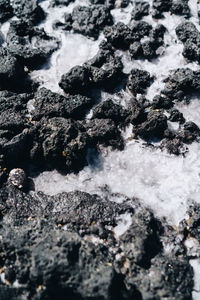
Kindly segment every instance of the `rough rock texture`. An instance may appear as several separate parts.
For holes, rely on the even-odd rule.
[[[36,130],[35,140],[33,144],[33,147],[30,153],[33,160],[36,161],[44,162],[64,171],[79,170],[86,162],[86,156],[88,144],[88,137],[83,126],[76,122],[69,119],[59,117],[50,119],[48,121],[44,120],[38,132]]]
[[[164,132],[167,128],[167,118],[163,113],[154,111],[151,111],[147,114],[146,119],[146,120],[140,124],[136,125],[133,129],[133,131],[136,136],[138,135],[145,139],[158,138],[163,138]]]
[[[84,117],[87,110],[91,107],[93,103],[92,99],[80,95],[72,96],[69,95],[65,97],[55,93],[53,93],[49,90],[42,88],[35,94],[34,99],[35,100],[34,105],[35,109],[32,113],[33,120],[38,120],[44,117],[44,118],[61,117],[77,119]]]
[[[143,102],[142,104],[135,98],[131,98],[130,101],[128,108],[129,115],[128,116],[127,121],[134,125],[140,124],[142,122],[146,120],[146,114],[144,112]]]
[[[75,299],[123,299],[122,293],[123,289],[121,280],[121,276],[117,274],[113,267],[109,263],[109,259],[102,251],[100,246],[97,247],[83,240],[75,233],[66,232],[47,224],[43,221],[38,223],[29,221],[29,224],[24,225],[21,230],[14,232],[12,226],[10,228],[2,228],[1,231],[5,238],[0,247],[2,255],[6,255],[5,267],[7,264],[12,273],[12,278],[6,271],[6,277],[11,280],[16,279],[23,287],[14,290],[12,294],[8,286],[1,291],[2,295],[1,299],[4,300],[10,291],[11,299],[15,299],[16,294],[20,297],[28,299],[57,299],[55,298],[64,299],[68,298]],[[22,251],[18,251],[19,246]]]
[[[162,249],[162,244],[159,237],[162,231],[162,227],[158,220],[156,220],[151,212],[144,210],[133,216],[131,225],[127,231],[121,237],[123,245],[124,250],[124,254],[129,257],[129,259],[133,260],[138,265],[144,268],[149,268],[151,259],[157,255]]]
[[[7,47],[9,52],[14,56],[19,59],[21,63],[31,69],[37,68],[46,62],[47,58],[58,48],[58,42],[53,38],[47,35],[44,30],[40,29],[35,29],[31,26],[28,25],[22,21],[12,21],[8,32],[7,39]]]
[[[188,68],[184,68],[186,69],[178,69],[172,72],[169,77],[165,80],[166,84],[164,89],[162,92],[163,94],[172,99],[178,99],[179,101],[183,101],[185,96],[200,89],[200,72],[198,71],[193,71]]]
[[[136,41],[131,44],[129,50],[131,57],[131,58],[135,59],[144,58],[150,60],[159,56],[159,47],[164,46],[164,34],[166,30],[166,28],[161,24],[160,24],[156,26],[155,29],[150,32],[149,37],[149,38],[142,42]]]
[[[170,12],[173,14],[179,15],[183,15],[184,17],[189,18],[190,16],[190,9],[188,5],[188,0],[174,0],[171,7]]]
[[[73,11],[72,14],[72,28],[74,31],[90,37],[98,38],[100,30],[101,30],[107,25],[112,25],[113,22],[112,17],[109,10],[106,6],[102,5],[96,5],[94,6],[87,7],[81,6],[76,6]]]
[[[189,219],[187,220],[183,220],[182,224],[181,224],[183,228],[182,229],[186,237],[190,237],[190,236],[196,239],[200,242],[200,209],[199,204],[195,203],[193,204],[192,204],[188,211]]]
[[[9,0],[0,0],[0,23],[6,22],[5,21],[13,16],[13,11]]]
[[[82,34],[89,38],[96,39],[104,34],[105,39],[99,45],[99,51],[93,58],[63,74],[59,84],[65,93],[64,97],[45,88],[40,88],[29,80],[28,72],[41,67],[55,50],[61,45],[57,39],[48,35],[41,26],[35,27],[46,17],[39,0],[0,0],[0,24],[14,16],[5,41],[5,36],[0,36],[0,214],[0,300],[129,300],[192,299],[194,273],[189,261],[191,257],[185,241],[190,238],[200,242],[200,220],[199,205],[192,204],[188,212],[189,219],[183,221],[177,226],[169,226],[165,218],[159,220],[144,204],[143,199],[129,198],[119,193],[113,193],[107,185],[96,187],[101,196],[80,191],[65,192],[51,196],[35,191],[32,177],[37,175],[42,171],[56,170],[66,176],[67,185],[69,173],[76,173],[86,166],[92,176],[84,178],[85,170],[78,174],[85,186],[93,179],[93,174],[105,167],[102,162],[109,152],[123,150],[132,138],[143,147],[149,146],[153,149],[166,149],[170,154],[186,156],[192,142],[200,142],[200,129],[195,123],[185,120],[184,116],[175,106],[179,100],[186,105],[193,93],[200,93],[200,72],[186,68],[173,70],[165,81],[165,88],[151,100],[144,94],[155,78],[144,69],[159,61],[158,55],[164,56],[168,45],[165,36],[166,28],[154,19],[153,26],[146,22],[150,17],[161,18],[169,14],[182,15],[181,19],[189,18],[190,12],[187,0],[152,0],[153,12],[148,1],[110,0],[91,0],[64,13],[65,7],[59,8],[63,18],[54,22],[53,27],[57,31],[55,36],[61,36],[61,29],[68,35]],[[200,33],[192,22],[184,22],[176,28],[177,37],[185,45],[183,54],[188,60],[199,62]],[[52,0],[48,10],[56,11],[56,6],[67,6],[75,0]],[[130,2],[133,6],[128,25],[116,21],[117,13],[126,24],[126,8]],[[135,67],[130,74],[126,71],[128,62]],[[1,31],[6,35],[6,23]],[[127,131],[129,135],[132,129],[132,136],[127,138]]]
[[[200,34],[196,27],[193,23],[189,22],[183,22],[185,23],[181,23],[176,29],[176,33],[180,41],[184,44],[183,55],[185,57],[189,60],[191,61],[195,61],[200,62],[200,55],[199,51],[200,39]]]
[[[153,0],[153,9],[154,9],[153,13],[153,17],[158,18],[164,17],[163,16],[163,12],[165,12],[169,11],[172,4],[172,0]]]
[[[108,7],[110,8],[108,9],[119,8],[123,8],[127,7],[130,2],[130,0],[121,0],[117,1],[113,0],[91,0],[89,1],[93,4],[103,4],[107,6]]]
[[[101,144],[105,146],[111,146],[115,149],[120,149],[121,151],[124,147],[124,142],[120,132],[117,127],[115,123],[110,119],[100,119],[96,118],[91,120],[85,125],[87,132],[87,133],[90,137],[93,146],[97,144]]]
[[[149,210],[142,208],[136,214],[134,208],[135,204],[134,199],[129,199],[127,204],[119,204],[99,198],[99,196],[80,192],[63,193],[55,196],[47,196],[41,193],[34,193],[27,195],[12,185],[8,185],[0,190],[0,215],[5,219],[0,228],[0,234],[2,238],[0,242],[1,273],[5,276],[5,281],[1,283],[1,300],[7,299],[8,295],[12,299],[20,298],[33,299],[54,299],[59,296],[61,300],[67,297],[75,299],[120,299],[159,299],[159,297],[167,298],[190,299],[193,282],[193,274],[192,269],[183,253],[176,257],[161,254],[162,246],[161,237],[169,230],[162,225]],[[116,239],[112,231],[125,212],[132,215],[132,224],[120,239]],[[98,243],[91,242],[94,236],[99,239]],[[17,281],[18,285],[13,284]]]
[[[171,154],[178,155],[183,154],[187,152],[187,148],[185,147],[183,143],[178,136],[173,136],[173,137],[169,139],[168,137],[162,140],[161,145],[161,149],[165,149]]]
[[[155,109],[168,109],[172,107],[173,107],[174,103],[171,98],[165,97],[161,95],[158,95],[154,96],[152,103],[152,108]]]
[[[183,124],[185,122],[185,118],[184,118],[183,114],[176,109],[172,109],[170,114],[169,119],[171,122],[180,122],[178,123]]]
[[[89,71],[86,67],[82,66],[75,66],[67,73],[63,75],[62,74],[61,80],[59,83],[60,87],[67,93],[86,93],[87,88],[89,84]]]
[[[19,18],[24,21],[34,25],[38,23],[44,19],[45,15],[45,14],[43,10],[38,3],[40,1],[36,0],[12,0],[11,3],[13,9],[13,13]]]
[[[149,35],[152,29],[152,26],[147,23],[143,21],[137,22],[139,23],[134,24],[130,27],[121,22],[119,22],[110,27],[106,27],[104,31],[104,34],[108,42],[112,44],[115,47],[121,49],[127,49],[130,45],[132,43],[136,41],[140,41],[142,37],[149,36]]]
[[[87,95],[90,92],[91,88],[102,88],[109,91],[113,89],[122,81],[124,76],[122,71],[123,67],[120,57],[115,57],[113,53],[109,50],[101,49],[95,57],[86,63],[82,66],[76,66],[71,69],[68,73],[62,75],[61,79],[59,83],[60,87],[67,93],[76,94],[78,93]]]
[[[149,10],[150,6],[148,2],[138,1],[135,2],[135,7],[132,12],[132,18],[136,20],[138,20],[142,19],[142,17],[147,15],[149,14]]]
[[[104,31],[104,34],[107,40],[115,47],[121,49],[127,49],[129,46],[133,38],[132,36],[131,29],[123,23],[121,22],[119,22],[111,27],[107,27]]]
[[[123,123],[125,120],[128,114],[127,110],[125,109],[120,105],[116,104],[110,99],[109,99],[97,105],[93,110],[93,118],[104,119],[110,119],[114,121],[116,123]]]
[[[130,91],[133,95],[146,93],[145,92],[146,88],[150,86],[152,78],[149,72],[137,69],[132,69],[128,81],[127,86]]]
[[[25,75],[23,67],[19,62],[19,60],[8,52],[6,49],[0,48],[0,89],[16,90],[20,85],[21,87]]]
[[[196,140],[198,141],[200,134],[200,130],[198,126],[193,122],[189,121],[191,122],[186,122],[184,125],[183,130],[184,131],[180,132],[179,136],[184,143],[189,144]]]
[[[5,92],[0,92],[0,129],[3,130],[10,130],[14,132],[19,134],[20,130],[24,129],[24,124],[26,123],[26,119],[25,115],[26,115],[28,111],[27,110],[26,105],[28,101],[31,98],[31,94],[16,94],[11,92],[3,91]]]

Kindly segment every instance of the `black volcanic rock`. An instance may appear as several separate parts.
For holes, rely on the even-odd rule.
[[[62,75],[59,85],[66,93],[76,94],[80,93],[86,95],[90,92],[91,88],[102,88],[109,91],[113,90],[123,79],[124,75],[122,71],[123,67],[120,57],[115,57],[112,52],[101,49],[95,57],[86,63],[82,66],[76,66],[71,69],[68,73]]]
[[[188,150],[187,149],[184,145],[180,138],[175,136],[175,137],[171,139],[167,138],[163,139],[161,143],[161,149],[166,149],[170,154],[179,155],[184,153]]]
[[[123,123],[125,120],[128,114],[127,110],[125,109],[120,105],[116,104],[110,99],[105,101],[104,101],[96,106],[93,110],[93,118],[104,119],[110,119],[114,121],[116,123]]]
[[[185,96],[199,90],[200,88],[200,72],[198,71],[192,71],[191,69],[187,68],[183,68],[181,69],[177,69],[170,74],[168,78],[165,79],[166,84],[164,90],[162,90],[162,92],[165,96],[170,98],[173,99],[178,99],[179,101],[183,101]]]
[[[167,118],[163,113],[154,111],[150,111],[147,115],[146,120],[140,124],[139,124],[133,128],[133,130],[134,134],[138,135],[143,138],[145,139],[158,138],[163,138],[164,132],[167,128]]]
[[[52,2],[53,6],[67,6],[71,3],[75,1],[76,0],[53,0]]]
[[[142,21],[138,22],[138,23],[134,24],[129,27],[123,23],[122,22],[118,22],[118,23],[104,29],[104,34],[108,42],[112,44],[115,48],[124,49],[128,49],[130,45],[136,41],[139,41],[144,37],[149,35],[152,29],[152,26],[146,22]]]
[[[191,14],[190,13],[190,9],[188,4],[188,0],[174,0],[170,9],[170,12],[177,15],[183,15],[184,17],[189,18]]]
[[[150,266],[150,260],[154,257],[160,252],[162,248],[162,244],[160,240],[160,235],[163,230],[160,221],[156,220],[151,212],[144,209],[140,212],[132,217],[132,223],[128,230],[121,237],[125,254],[130,260],[133,259],[135,263],[142,267],[147,268]]]
[[[36,135],[31,154],[33,160],[40,160],[42,164],[43,162],[51,165],[58,169],[65,171],[65,172],[76,171],[82,168],[86,163],[86,156],[89,140],[89,138],[85,131],[84,127],[78,123],[69,119],[65,119],[60,117],[61,118],[53,118],[46,121],[44,120],[41,127]]]
[[[192,237],[200,241],[200,207],[198,203],[193,203],[189,208],[187,212],[189,216],[189,218],[186,222],[186,220],[183,221],[181,225],[183,226],[182,230],[183,230],[185,237]]]
[[[151,268],[148,271],[148,275],[143,277],[140,284],[140,291],[144,299],[156,299],[163,298],[174,299],[172,298],[181,299],[191,299],[191,292],[193,285],[193,269],[188,260],[187,257],[171,257],[169,254],[169,257],[160,255],[153,259]],[[152,277],[151,274],[155,274]],[[133,272],[132,276],[135,274]],[[130,282],[132,281],[130,278]]]
[[[172,0],[153,0],[153,9],[154,9],[153,13],[153,17],[158,18],[162,18],[163,16],[163,12],[168,12],[170,9],[172,4]]]
[[[133,97],[132,99],[131,97],[127,110],[128,110],[128,114],[127,121],[134,125],[135,125],[139,124],[146,120],[146,114],[145,114],[143,105],[142,105]]]
[[[94,194],[94,195],[87,193],[79,191],[67,193],[62,193],[55,196],[50,197],[48,202],[52,201],[54,206],[53,211],[53,217],[57,224],[68,224],[68,228],[73,228],[75,225],[77,231],[81,230],[81,232],[85,231],[86,232],[94,229],[93,226],[101,226],[105,228],[105,226],[112,226],[113,228],[117,225],[117,221],[122,214],[126,212],[133,213],[134,210],[131,206],[122,204],[122,205],[109,201]],[[52,212],[48,215],[51,216]]]
[[[101,250],[100,246],[97,247],[82,239],[75,233],[65,232],[45,222],[29,221],[29,222],[13,231],[14,227],[3,227],[0,232],[4,235],[4,239],[1,243],[0,249],[2,254],[6,253],[6,260],[5,265],[14,270],[14,279],[17,279],[20,284],[23,284],[23,288],[15,288],[10,294],[11,299],[16,299],[15,296],[20,297],[32,298],[53,300],[57,297],[62,300],[67,298],[72,299],[102,299],[106,300],[123,299],[122,293],[123,287],[121,276],[117,274],[113,267],[109,265],[109,260]],[[1,299],[5,299],[9,293],[10,286],[1,290]],[[21,251],[17,250],[20,246]]]
[[[104,5],[96,5],[87,7],[83,6],[76,6],[73,11],[72,14],[72,28],[74,31],[90,37],[98,38],[100,31],[101,30],[107,25],[112,25],[113,23],[112,17],[108,8]]]
[[[142,44],[138,41],[136,41],[130,45],[129,52],[131,56],[131,58],[135,59],[139,59],[141,56],[142,58],[143,52]]]
[[[183,55],[185,57],[189,60],[191,61],[195,61],[200,62],[200,55],[199,51],[200,41],[200,34],[195,25],[191,22],[183,22],[185,23],[181,23],[176,29],[176,33],[180,41],[184,44]]]
[[[173,107],[174,103],[173,103],[172,99],[171,99],[167,97],[165,97],[161,95],[158,95],[154,96],[152,103],[152,105],[151,105],[153,109],[168,109],[172,107]]]
[[[0,88],[3,89],[14,90],[18,89],[19,86],[21,86],[25,76],[23,65],[21,65],[18,59],[9,53],[6,49],[2,48],[0,48]]]
[[[15,16],[28,23],[31,24],[35,25],[36,24],[43,20],[45,18],[45,14],[43,10],[39,4],[38,6],[39,1],[37,0],[12,0],[11,3]]]
[[[171,110],[170,114],[169,119],[171,122],[180,122],[178,123],[183,124],[185,121],[185,119],[182,113],[176,109],[172,109],[174,110]]]
[[[79,95],[72,96],[70,95],[62,96],[44,88],[42,88],[34,95],[34,101],[35,99],[34,106],[35,108],[32,114],[33,120],[38,120],[44,117],[46,118],[59,117],[71,118],[76,119],[83,118],[86,112],[93,104],[93,100],[87,97]]]
[[[122,150],[124,147],[124,142],[120,132],[117,127],[115,123],[110,119],[100,119],[96,118],[91,120],[85,125],[85,127],[89,136],[91,140],[91,144],[94,146],[100,144],[104,146],[112,146],[113,149],[117,149]]]
[[[132,69],[127,84],[127,86],[131,93],[135,94],[134,95],[138,94],[142,94],[145,93],[146,89],[150,86],[152,78],[151,77],[150,73],[146,71],[138,69]]]
[[[24,125],[26,122],[26,114],[28,113],[26,105],[29,100],[33,96],[30,94],[16,94],[11,92],[3,91],[5,92],[0,92],[0,129],[6,130],[10,130],[14,133],[19,133],[23,128],[24,130]]]
[[[75,66],[67,73],[63,75],[62,75],[59,85],[66,93],[78,94],[79,93],[86,93],[88,86],[90,82],[89,77],[90,79],[90,74],[89,69],[83,66]]]
[[[135,7],[132,12],[132,17],[134,20],[138,20],[142,19],[143,16],[145,16],[149,14],[149,10],[150,6],[148,2],[142,1],[136,1],[135,3]]]
[[[54,38],[47,35],[43,29],[36,29],[24,22],[20,21],[12,21],[8,32],[6,41],[7,43],[7,48],[10,53],[17,58],[18,58],[21,63],[31,69],[37,68],[46,62],[47,58],[58,48],[58,41]]]
[[[193,122],[186,122],[184,125],[183,129],[184,130],[179,133],[179,136],[184,143],[189,144],[196,140],[198,141],[200,136],[200,130],[198,126]]]
[[[4,284],[0,292],[3,300],[9,295],[14,300],[16,295],[20,297],[26,295],[27,299],[33,296],[39,299],[55,299],[59,294],[59,299],[65,299],[66,295],[75,299],[99,299],[110,300],[141,299],[164,297],[182,299],[186,296],[189,300],[193,286],[193,272],[188,260],[183,254],[175,257],[174,254],[170,256],[163,254],[161,241],[165,233],[163,225],[154,216],[149,210],[142,208],[135,214],[133,199],[127,203],[118,204],[98,196],[78,191],[67,193],[63,193],[53,196],[48,196],[40,192],[29,194],[24,193],[12,185],[8,185],[0,190],[0,214],[4,221],[0,228],[0,234],[2,238],[0,243],[1,265],[5,278],[9,284]],[[115,228],[118,222],[127,212],[131,215],[132,223],[129,228],[119,239],[115,239],[111,229]],[[91,242],[94,236],[100,238],[98,243]],[[21,285],[14,286],[15,279]]]
[[[163,25],[159,24],[155,27],[155,29],[150,31],[149,36],[149,38],[144,41],[136,41],[131,44],[129,50],[131,57],[131,58],[136,59],[142,58],[150,60],[159,56],[159,52],[157,52],[157,51],[159,47],[164,45],[164,33],[166,32],[166,28]]]
[[[123,8],[127,7],[130,2],[130,0],[122,0],[118,1],[112,0],[91,0],[89,1],[93,4],[102,4],[106,5],[109,9],[118,8]]]
[[[118,84],[120,84],[124,77],[124,75],[122,71],[123,69],[123,65],[120,58],[118,57],[111,57],[109,61],[101,64],[103,65],[99,66],[94,66],[94,65],[90,67],[90,83],[92,87],[98,88],[100,87],[108,91],[112,91]]]
[[[13,16],[13,12],[12,7],[10,4],[10,1],[8,0],[0,0],[0,23],[2,23],[6,21]]]
[[[104,34],[108,42],[112,44],[115,47],[121,49],[127,49],[132,41],[133,39],[132,35],[131,30],[128,26],[121,22],[118,22],[118,23],[110,27],[106,27],[104,31]]]

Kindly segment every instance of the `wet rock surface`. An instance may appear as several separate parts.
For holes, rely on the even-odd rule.
[[[130,143],[141,144],[141,149],[155,155],[163,154],[174,159],[179,159],[185,170],[184,161],[190,151],[190,146],[200,142],[200,132],[198,120],[193,120],[181,107],[192,105],[195,97],[199,98],[200,84],[200,73],[195,63],[199,63],[200,32],[190,17],[192,13],[190,1],[169,1],[153,0],[152,4],[146,1],[133,1],[93,0],[83,3],[67,0],[55,0],[51,2],[32,0],[0,0],[0,19],[2,34],[0,40],[0,300],[36,299],[115,300],[147,299],[193,299],[194,285],[194,271],[188,260],[199,257],[198,248],[193,251],[187,246],[188,241],[200,242],[200,209],[197,203],[192,203],[187,213],[188,217],[175,226],[168,225],[167,217],[162,219],[157,212],[150,209],[142,199],[114,192],[99,180],[96,192],[86,191],[88,182],[95,180],[96,172],[111,171],[104,163],[110,153],[124,154]],[[78,180],[84,176],[84,170],[92,170],[90,177],[85,176],[81,189],[79,184],[73,186],[73,191],[58,193],[52,196],[34,189],[33,178],[42,172],[56,169],[65,176],[65,184],[70,186],[70,175]],[[98,43],[98,50],[82,62],[77,48],[77,63],[71,64],[71,56],[60,54],[65,38],[82,36],[86,43]],[[145,178],[146,166],[152,163],[144,159],[141,166],[133,165],[132,176],[136,173],[142,176],[139,181],[129,178],[126,182],[128,190],[132,181],[132,189],[137,196],[137,187],[158,186],[158,199],[162,202],[160,183],[153,169],[149,177]],[[57,93],[45,87],[45,78],[41,76],[39,84],[30,79],[29,73],[45,68],[50,74],[53,63],[61,59],[64,66],[56,87]],[[176,64],[166,71],[165,77],[160,72],[160,66],[173,43],[177,48],[182,42],[184,47],[181,59],[185,62],[178,69]],[[137,161],[137,152],[125,163],[113,160],[111,169],[119,163],[121,180],[131,160]],[[173,36],[166,23],[167,16],[181,18],[173,27],[177,36]],[[63,16],[50,22],[50,11],[63,10]],[[174,191],[173,198],[174,203],[179,200]],[[157,87],[161,77],[162,88]],[[151,199],[151,190],[145,194]],[[7,26],[5,22],[14,16]],[[186,183],[182,178],[183,191]],[[175,185],[169,189],[177,190]],[[65,60],[70,61],[66,67]]]

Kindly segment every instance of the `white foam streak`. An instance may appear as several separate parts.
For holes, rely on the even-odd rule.
[[[143,148],[140,143],[131,142],[127,146],[123,152],[114,151],[110,152],[108,156],[103,158],[100,168],[85,167],[78,175],[71,174],[64,177],[56,172],[45,172],[35,179],[36,190],[39,190],[53,194],[64,191],[72,191],[76,189],[91,193],[96,193],[103,194],[99,186],[108,185],[113,192],[122,193],[129,197],[136,197],[140,199],[142,203],[152,208],[158,216],[165,216],[171,224],[176,224],[186,216],[187,205],[188,201],[197,200],[200,194],[200,162],[198,159],[200,152],[200,146],[194,143],[190,148],[190,150],[186,158],[173,156],[159,150],[155,150]]]
[[[102,34],[97,41],[95,41],[84,36],[79,34],[73,34],[71,33],[53,29],[53,25],[55,21],[59,21],[64,22],[64,13],[71,13],[73,9],[76,5],[88,5],[88,1],[82,1],[78,0],[66,7],[54,8],[49,5],[49,1],[45,1],[41,4],[46,12],[47,16],[46,21],[41,23],[40,27],[45,29],[48,34],[57,38],[60,42],[60,49],[53,53],[49,61],[42,69],[33,71],[31,74],[31,78],[36,81],[39,82],[41,87],[45,87],[49,89],[54,92],[63,93],[58,84],[63,74],[68,72],[71,68],[77,65],[81,65],[96,55],[100,41],[102,40]]]

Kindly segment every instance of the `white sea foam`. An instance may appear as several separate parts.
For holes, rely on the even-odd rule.
[[[88,38],[80,34],[73,34],[71,33],[53,29],[53,25],[55,21],[64,21],[64,13],[71,13],[73,9],[76,5],[88,5],[88,1],[78,0],[66,7],[62,6],[58,8],[49,6],[49,1],[44,1],[41,5],[46,12],[47,16],[46,21],[41,23],[39,27],[44,28],[47,33],[51,36],[53,36],[59,40],[61,45],[59,49],[53,53],[49,61],[42,69],[33,71],[31,74],[31,78],[36,81],[39,82],[41,87],[45,87],[49,89],[54,92],[63,93],[58,84],[63,74],[68,72],[71,68],[77,65],[81,65],[90,59],[98,52],[98,48],[99,44],[102,39],[102,34],[97,41]]]
[[[171,224],[177,224],[186,216],[187,204],[193,200],[198,200],[200,193],[200,163],[198,159],[200,152],[200,146],[196,143],[190,146],[190,150],[186,158],[173,156],[159,150],[154,150],[143,147],[141,143],[131,142],[127,146],[123,152],[115,151],[109,153],[107,157],[102,157],[101,167],[94,168],[90,166],[84,168],[78,175],[72,174],[64,177],[57,172],[45,172],[35,179],[36,190],[40,190],[52,195],[64,191],[72,191],[76,189],[92,193],[98,193],[102,196],[101,186],[108,185],[112,191],[124,194],[129,197],[137,197],[145,204],[154,210],[158,216],[166,217]]]

